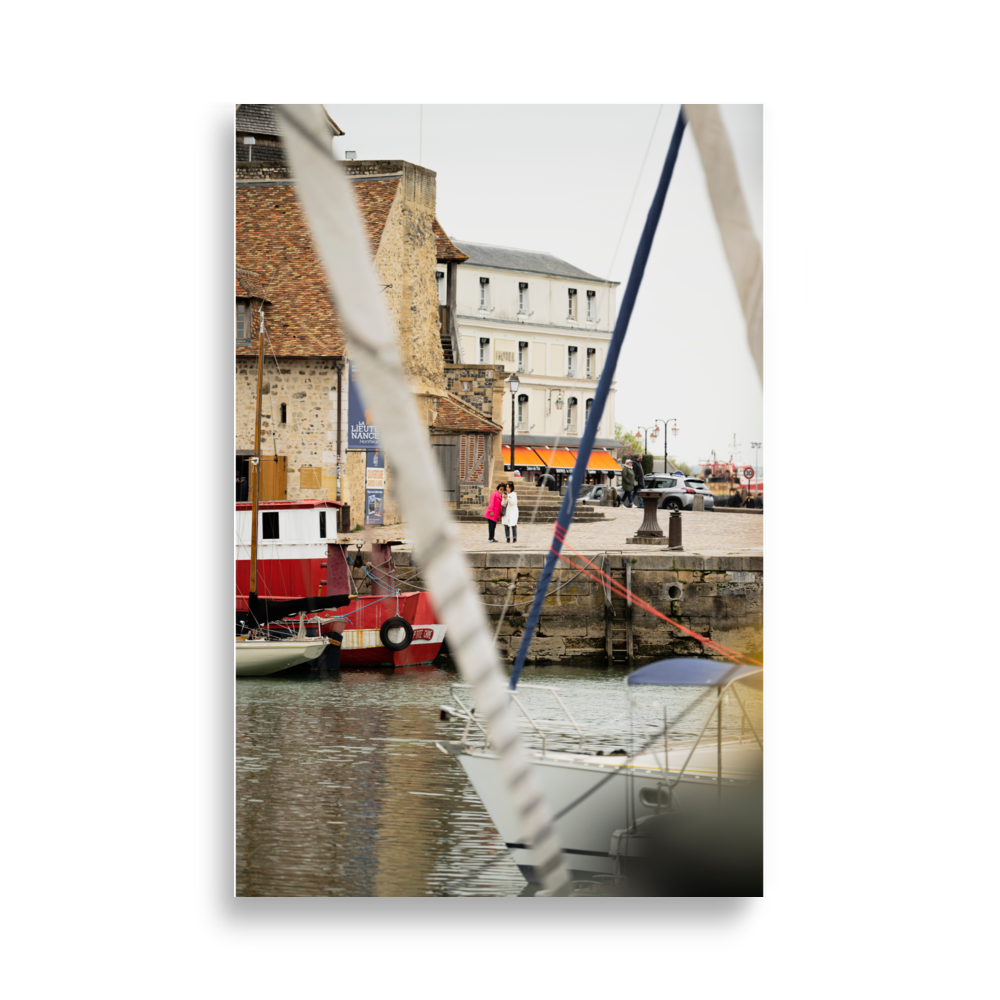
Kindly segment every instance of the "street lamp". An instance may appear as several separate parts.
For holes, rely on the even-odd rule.
[[[656,422],[664,424],[664,474],[669,473],[668,464],[668,424],[674,423],[673,432],[675,438],[678,432],[676,417],[665,420],[661,418],[657,418]]]
[[[513,479],[515,456],[515,435],[516,431],[515,412],[515,408],[516,394],[519,388],[519,381],[515,371],[507,381],[511,395],[511,440],[510,463],[510,469]]]
[[[644,446],[643,450],[644,454],[648,451],[648,432],[653,429],[655,438],[655,433],[658,429],[655,424],[648,427],[645,427],[640,425],[637,431],[637,437],[640,432],[644,432]]]

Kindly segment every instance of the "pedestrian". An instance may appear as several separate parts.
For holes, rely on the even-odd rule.
[[[622,469],[622,479],[623,493],[622,502],[624,506],[631,508],[636,486],[636,478],[632,466],[631,460],[627,460]]]
[[[636,478],[636,496],[635,500],[636,506],[642,508],[644,504],[642,497],[637,494],[645,488],[644,475],[641,459],[637,459],[633,461],[633,468]]]
[[[506,495],[503,502],[503,512],[502,521],[505,531],[507,542],[517,543],[518,504],[514,482],[508,482]],[[513,538],[510,537],[513,532]]]
[[[248,481],[246,477],[239,477],[237,484],[237,499],[242,502],[248,501]]]
[[[484,514],[488,522],[489,534],[489,542],[496,542],[495,533],[496,524],[501,516],[503,494],[499,485],[494,491],[490,498],[489,504]]]

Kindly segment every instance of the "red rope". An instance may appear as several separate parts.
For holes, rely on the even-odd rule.
[[[555,553],[571,567],[598,583],[605,582],[621,596],[625,597],[657,617],[735,662],[740,663],[747,661],[756,665],[763,666],[761,662],[722,645],[685,627],[651,606],[605,573],[598,567],[565,541],[562,543],[599,574],[600,578],[594,576],[560,552]],[[552,547],[549,551],[556,551]]]

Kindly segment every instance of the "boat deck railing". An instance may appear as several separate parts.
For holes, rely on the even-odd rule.
[[[540,741],[542,755],[546,755],[550,741],[557,737],[566,738],[569,733],[577,744],[580,753],[584,753],[584,737],[621,737],[620,732],[580,725],[554,687],[521,683],[517,690],[506,692],[520,713],[519,720],[524,728],[534,732]],[[639,751],[618,751],[629,758],[650,757],[653,768],[663,768],[665,779],[663,792],[669,799],[673,790],[688,770],[698,748],[709,749],[702,743],[711,719],[721,708],[722,692],[705,720],[696,738],[667,742],[666,714],[662,727],[656,726],[663,742],[658,749],[651,742]],[[458,707],[441,706],[441,718],[454,718],[466,722],[460,741],[466,743],[474,727],[481,733],[486,746],[490,745],[490,736],[487,728],[476,714],[473,706],[465,701],[460,693],[470,690],[472,685],[457,683],[450,686],[452,695]],[[740,734],[723,740],[720,730],[716,746],[718,751],[717,780],[722,784],[722,747],[736,748],[744,745],[745,726],[749,726],[753,738],[749,742],[763,748],[763,743],[748,716],[745,704],[736,694],[741,713]],[[517,693],[525,689],[547,693],[562,712],[561,719],[544,719],[532,714]],[[687,755],[679,769],[669,764],[669,756],[677,751]]]

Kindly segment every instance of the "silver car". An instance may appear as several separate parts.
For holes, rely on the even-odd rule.
[[[657,506],[668,510],[689,510],[693,507],[695,496],[700,495],[704,498],[704,510],[709,511],[714,509],[714,496],[701,478],[684,476],[678,473],[672,474],[653,473],[646,476],[644,489],[657,491],[661,493]]]

